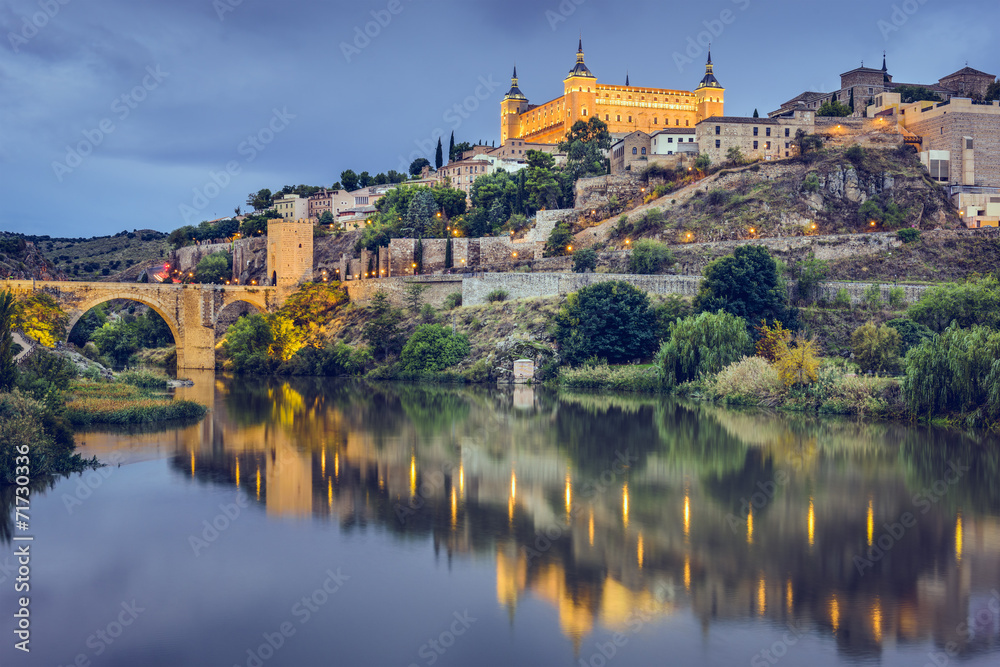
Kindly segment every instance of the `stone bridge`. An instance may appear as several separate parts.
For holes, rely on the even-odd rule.
[[[162,317],[172,332],[176,345],[178,370],[215,369],[215,327],[221,311],[238,302],[247,303],[261,312],[270,312],[279,306],[287,292],[277,287],[251,287],[182,284],[77,282],[59,281],[4,280],[0,285],[0,290],[9,290],[18,296],[41,292],[52,295],[69,317],[66,332],[67,337],[80,318],[89,310],[105,302],[116,299],[130,300],[146,305]]]

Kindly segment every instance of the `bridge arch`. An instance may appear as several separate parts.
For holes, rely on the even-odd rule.
[[[230,324],[240,317],[252,310],[257,313],[264,314],[268,313],[268,305],[264,300],[251,298],[250,296],[238,296],[233,298],[227,299],[219,309],[215,317],[214,327],[216,331],[216,335],[219,335],[219,325],[227,322]],[[245,309],[235,318],[232,317],[233,310],[241,307]]]
[[[94,308],[104,303],[115,300],[125,300],[137,302],[148,307],[159,315],[167,325],[174,339],[175,346],[180,350],[183,340],[180,331],[180,327],[175,316],[170,313],[161,303],[140,293],[108,293],[89,298],[76,305],[70,313],[65,336],[67,341],[74,327],[85,314]]]

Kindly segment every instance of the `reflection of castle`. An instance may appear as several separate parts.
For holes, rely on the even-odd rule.
[[[404,385],[387,389],[303,383],[251,387],[221,384],[213,416],[178,439],[172,466],[184,476],[243,487],[275,517],[306,516],[334,519],[346,527],[373,522],[399,535],[426,536],[449,557],[476,552],[495,557],[497,602],[513,616],[526,595],[547,601],[557,613],[562,632],[577,645],[598,626],[622,632],[637,612],[657,618],[685,612],[698,618],[706,635],[719,620],[764,619],[781,627],[791,622],[835,639],[843,652],[871,656],[898,642],[956,642],[963,653],[998,649],[1000,630],[994,626],[970,640],[959,624],[989,602],[990,591],[1000,587],[1000,523],[995,499],[968,474],[962,483],[980,495],[978,510],[957,485],[919,517],[919,527],[894,538],[886,555],[860,573],[856,563],[906,511],[915,512],[913,493],[934,484],[936,476],[906,478],[887,442],[902,442],[909,432],[902,428],[819,422],[815,425],[700,407],[691,409],[631,398],[536,396],[534,411],[513,410],[510,394],[491,390],[469,392]],[[615,458],[600,459],[610,433],[644,447],[626,468],[614,469]],[[773,491],[744,518],[740,502],[763,490]]]

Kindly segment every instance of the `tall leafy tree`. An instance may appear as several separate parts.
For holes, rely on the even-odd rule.
[[[340,181],[344,189],[350,192],[358,189],[358,176],[352,169],[348,169],[341,172]]]
[[[411,164],[409,168],[409,173],[413,176],[419,176],[422,171],[424,167],[431,165],[428,159],[420,157],[414,160]]]
[[[443,148],[441,138],[439,138],[438,143],[436,148],[435,159],[435,168],[440,169],[443,165]]]
[[[571,364],[579,364],[593,357],[603,358],[614,365],[647,358],[654,354],[656,347],[656,319],[645,292],[623,281],[607,281],[584,287],[578,292],[569,295],[565,304],[557,314],[555,335],[561,355]]]
[[[696,310],[711,312],[722,310],[742,318],[748,322],[773,321],[777,320],[787,325],[793,325],[795,321],[794,313],[786,307],[787,296],[784,284],[778,273],[777,265],[764,246],[746,245],[736,248],[733,254],[714,260],[706,267],[695,303]]]
[[[410,201],[405,218],[406,227],[402,230],[407,232],[414,237],[423,237],[431,224],[437,211],[437,204],[433,193],[428,189],[423,189],[414,195]]]
[[[246,203],[247,205],[252,207],[254,211],[261,211],[269,209],[272,204],[272,192],[267,188],[263,188],[257,192],[249,194]]]
[[[539,151],[528,151],[527,156],[528,163],[525,190],[531,207],[536,210],[558,208],[560,196],[562,192],[560,185],[553,172],[555,161],[552,155]]]
[[[455,140],[454,131],[452,131],[450,136],[449,153],[449,163],[454,160],[455,150]]]
[[[565,170],[576,179],[591,175],[598,175],[606,173],[606,162],[603,154],[611,147],[611,136],[606,124],[596,116],[592,116],[589,121],[578,120],[573,124],[564,141],[559,144],[558,149],[568,155]]]

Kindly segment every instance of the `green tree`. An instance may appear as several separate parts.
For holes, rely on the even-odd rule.
[[[131,356],[139,350],[138,330],[133,323],[122,318],[107,322],[93,333],[92,339],[101,354],[109,357],[119,366],[126,364]]]
[[[423,303],[423,295],[429,285],[416,282],[411,282],[406,285],[404,292],[404,302],[407,308],[412,315],[416,315],[420,310]]]
[[[744,319],[722,311],[716,313],[706,312],[679,320],[671,325],[669,339],[661,347],[656,361],[662,371],[665,384],[669,387],[695,379],[700,375],[714,374],[752,352],[752,343]]]
[[[340,181],[344,189],[349,192],[357,190],[359,187],[359,177],[353,170],[348,169],[341,172]]]
[[[753,114],[752,118],[760,118],[759,113],[757,108],[755,108]]]
[[[322,212],[318,218],[318,224],[325,226],[329,226],[335,224],[335,219],[331,211],[326,211]]]
[[[741,165],[744,163],[745,159],[742,152],[738,146],[731,146],[727,151],[727,161],[735,165]]]
[[[803,301],[810,302],[815,300],[818,285],[826,279],[829,273],[829,262],[824,260],[817,260],[814,253],[810,253],[806,259],[798,264],[796,268],[797,289],[799,298]]]
[[[441,186],[436,187],[429,189],[436,202],[436,208],[442,212],[446,217],[451,218],[464,214],[466,210],[466,195],[462,190]]]
[[[554,227],[547,240],[544,250],[543,255],[547,257],[563,256],[572,253],[571,249],[574,238],[567,223],[561,222]]]
[[[1000,356],[1000,332],[979,325],[968,329],[961,329],[952,324],[942,333],[912,349],[905,359],[905,376],[902,384],[904,396],[911,411],[916,414],[928,417],[945,414],[968,414],[970,423],[994,423],[1000,413],[1000,365],[996,361]]]
[[[411,199],[404,219],[405,225],[401,231],[407,235],[418,238],[423,238],[432,224],[437,210],[437,203],[433,194],[430,189],[422,188]]]
[[[403,348],[400,357],[400,368],[405,373],[420,373],[440,371],[459,363],[467,356],[470,350],[469,342],[465,335],[453,332],[448,326],[433,324],[423,324],[418,326]]]
[[[645,292],[623,281],[607,281],[587,286],[569,296],[555,318],[555,335],[562,357],[571,364],[577,365],[592,357],[602,358],[613,365],[649,358],[656,350],[656,319],[650,307],[649,298]]]
[[[984,97],[984,101],[1000,100],[1000,81],[995,81],[988,86]]]
[[[455,149],[455,140],[454,131],[452,131],[450,136],[449,151],[449,163],[454,161]]]
[[[695,301],[695,309],[704,313],[723,310],[751,322],[779,320],[788,327],[795,323],[794,313],[786,307],[787,295],[775,261],[764,246],[746,245],[736,248],[733,254],[712,261],[706,268],[703,274],[704,278]]]
[[[701,172],[708,170],[711,165],[711,158],[708,153],[702,152],[696,159],[694,164],[695,168]]]
[[[480,176],[474,182],[470,191],[470,198],[473,206],[489,211],[496,202],[500,201],[507,210],[513,209],[517,192],[517,183],[514,176],[505,171],[498,171],[491,174]]]
[[[17,370],[13,360],[14,356],[12,330],[15,306],[16,302],[12,292],[8,290],[0,293],[0,392],[9,391],[13,386],[17,376]]]
[[[899,333],[901,342],[899,353],[900,358],[905,357],[909,350],[923,342],[933,337],[934,332],[924,325],[919,324],[908,318],[897,318],[886,322],[886,326],[893,328]]]
[[[605,174],[607,170],[604,156],[611,144],[611,137],[606,124],[595,115],[590,117],[589,121],[578,120],[571,127],[564,141],[557,146],[560,151],[567,154],[566,170],[575,180],[585,176]]]
[[[852,111],[850,107],[839,102],[839,101],[834,100],[825,102],[824,102],[816,112],[816,116],[835,117],[844,117],[852,115]]]
[[[202,258],[195,267],[195,280],[200,283],[207,284],[223,284],[232,277],[232,257],[229,253],[220,251],[208,255]]]
[[[380,354],[383,360],[389,356],[398,353],[402,346],[402,338],[399,328],[399,323],[402,317],[401,312],[390,304],[387,293],[383,290],[378,290],[373,296],[367,308],[369,315],[369,320],[365,325],[363,335],[374,353]]]
[[[435,157],[435,168],[439,170],[443,165],[443,147],[442,142],[439,136],[438,143],[436,148]]]
[[[597,252],[592,248],[585,248],[575,252],[573,256],[573,272],[578,273],[583,273],[587,271],[595,271],[597,264]]]
[[[795,139],[799,147],[800,154],[805,155],[811,151],[819,150],[823,144],[822,138],[814,134],[809,134],[800,128],[796,130]]]
[[[525,192],[528,198],[529,204],[534,210],[555,209],[559,207],[559,202],[562,191],[560,185],[553,172],[555,163],[554,156],[540,151],[528,151],[527,156],[528,166],[526,170],[527,174],[525,178]]]
[[[264,315],[258,313],[241,317],[229,327],[225,335],[223,346],[228,356],[232,359],[234,369],[238,372],[268,372],[274,367],[269,355],[269,351],[274,342],[274,336],[270,325]]]
[[[415,177],[420,175],[424,167],[430,166],[430,161],[423,157],[415,159],[410,165],[409,170],[410,175]]]
[[[446,242],[445,261],[445,268],[453,268],[454,264],[453,249],[452,237],[449,237]]]
[[[976,325],[983,325],[995,329],[1000,328],[1000,284],[996,277],[990,276],[962,283],[954,283],[933,287],[925,291],[918,302],[910,305],[907,311],[907,317],[915,322],[925,325],[935,332],[942,332],[954,321],[961,327],[970,327]]]
[[[634,244],[628,262],[628,269],[631,274],[656,274],[661,272],[674,264],[676,260],[668,246],[661,242],[648,239],[641,239]]]
[[[863,372],[868,372],[882,374],[896,374],[899,369],[899,352],[901,344],[901,338],[897,330],[886,325],[877,326],[874,322],[870,321],[855,330],[851,336],[851,346],[855,361]]]
[[[930,101],[941,102],[940,96],[928,88],[923,86],[911,86],[905,85],[894,88],[893,92],[898,93],[901,99],[901,103],[906,104],[921,101]]]
[[[167,237],[167,241],[174,250],[191,244],[195,238],[197,231],[195,227],[188,225],[173,230]]]
[[[670,326],[675,322],[691,315],[693,310],[690,302],[685,298],[675,294],[670,294],[660,303],[656,305],[653,309],[657,324],[657,340],[661,343],[670,339]]]
[[[255,193],[250,193],[246,201],[246,205],[252,207],[254,211],[263,211],[271,208],[273,200],[272,197],[272,193],[269,188],[264,188]]]

